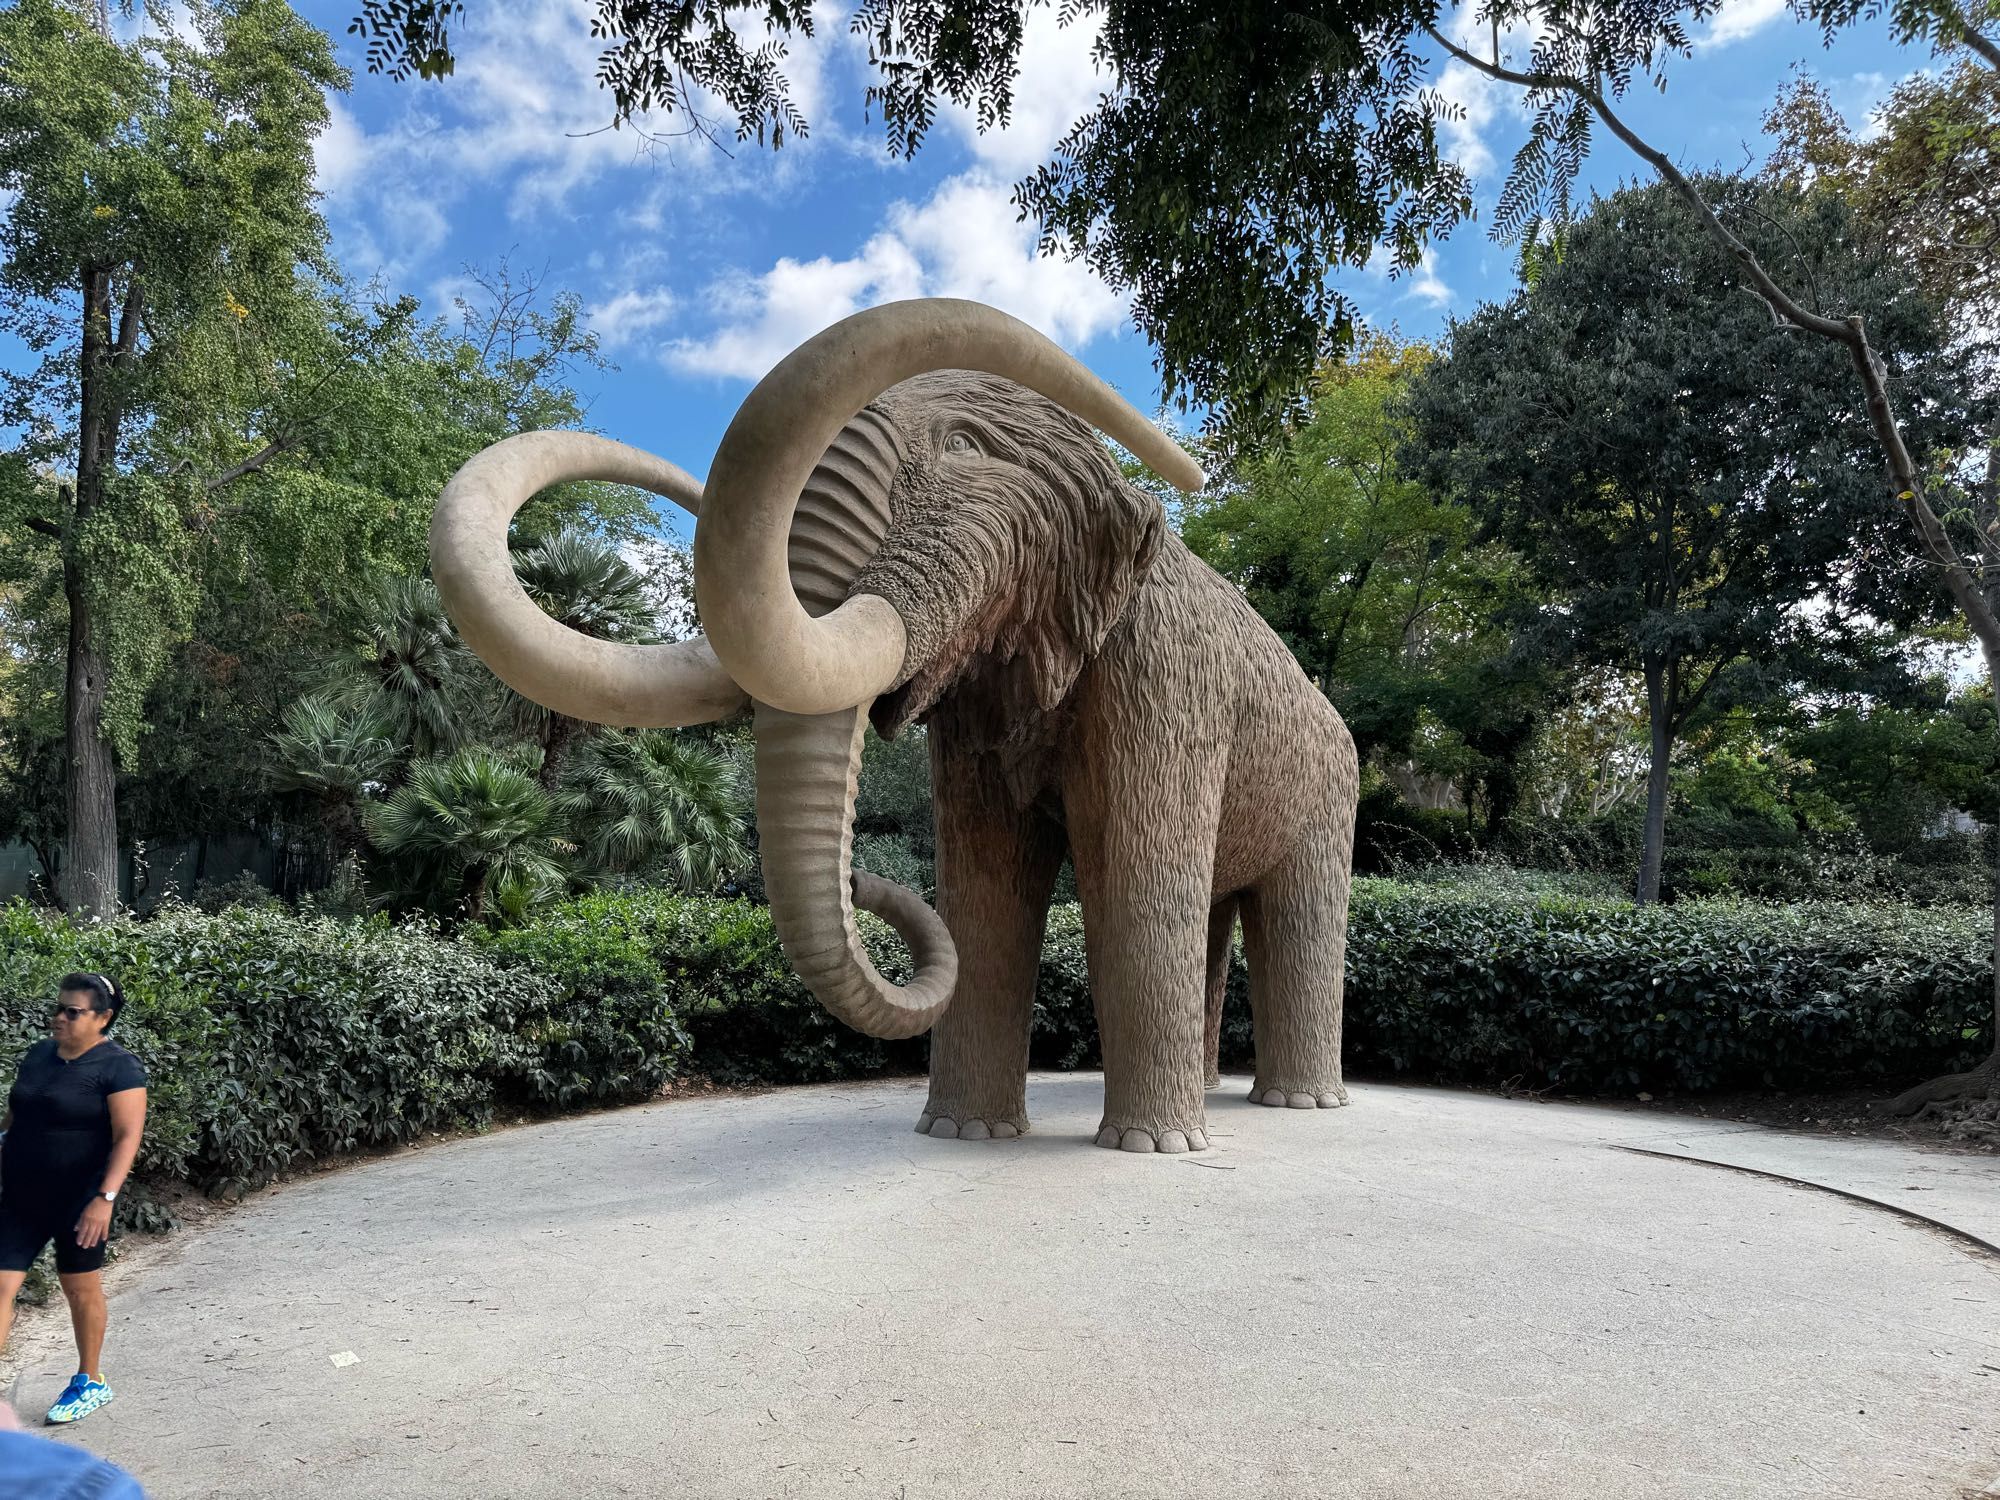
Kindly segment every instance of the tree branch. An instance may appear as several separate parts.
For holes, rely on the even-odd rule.
[[[1888,397],[1886,368],[1871,344],[1858,314],[1834,319],[1807,310],[1779,285],[1749,248],[1720,221],[1699,190],[1668,157],[1641,138],[1614,113],[1600,92],[1585,81],[1563,75],[1515,70],[1481,58],[1452,42],[1430,22],[1423,22],[1423,30],[1452,57],[1488,77],[1536,92],[1566,91],[1585,101],[1605,124],[1687,202],[1778,316],[1846,348],[1861,378],[1869,416],[1887,463],[1892,490],[1915,526],[1924,550],[1941,570],[1944,585],[1962,611],[1989,664],[2000,664],[2000,616],[1991,608],[1924,495],[1920,473],[1905,444]],[[1974,35],[1968,24],[1963,29],[1968,39]]]
[[[1765,300],[1779,316],[1821,336],[1852,346],[1860,331],[1853,321],[1824,317],[1802,306],[1769,275],[1752,251],[1719,220],[1698,189],[1666,155],[1635,134],[1611,108],[1599,90],[1584,81],[1563,75],[1519,71],[1480,58],[1451,41],[1427,21],[1423,29],[1454,58],[1494,79],[1536,91],[1566,91],[1584,100],[1612,131],[1690,204],[1706,228],[1721,242]]]
[[[31,531],[60,541],[64,533],[60,526],[43,518],[31,516],[24,518],[24,523]]]
[[[121,367],[130,365],[135,355],[144,306],[144,294],[136,275],[129,285],[120,317],[118,333],[112,349],[112,357]]]
[[[260,450],[205,481],[203,487],[207,493],[214,493],[243,477],[260,471],[276,458],[298,446],[299,439],[286,435],[271,440]]]
[[[1959,24],[1959,34],[1952,39],[1960,42],[1986,62],[1992,68],[2000,71],[2000,47],[1977,30],[1963,12],[1955,6],[1948,7]]]

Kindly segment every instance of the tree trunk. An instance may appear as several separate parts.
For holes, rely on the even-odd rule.
[[[546,721],[542,738],[543,760],[537,779],[544,791],[554,792],[570,750],[579,731],[584,727],[582,721],[551,711]]]
[[[1668,771],[1672,740],[1667,671],[1665,665],[1648,665],[1645,671],[1648,700],[1651,753],[1641,862],[1635,899],[1641,907],[1659,900],[1668,786]]]
[[[75,495],[64,547],[64,582],[69,621],[66,673],[66,796],[68,824],[64,880],[67,907],[73,915],[99,920],[114,915],[119,907],[118,846],[113,755],[103,736],[102,713],[107,696],[106,663],[98,644],[78,538],[101,500],[106,469],[115,460],[116,418],[104,384],[110,357],[111,278],[108,271],[88,269],[84,272],[80,431]]]
[[[484,861],[468,864],[461,877],[461,899],[465,921],[471,925],[483,921],[488,879],[489,866]]]

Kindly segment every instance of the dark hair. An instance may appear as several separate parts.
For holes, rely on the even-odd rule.
[[[73,972],[64,976],[58,985],[59,993],[87,993],[93,996],[93,1009],[110,1015],[105,1027],[108,1032],[115,1023],[124,1003],[124,998],[117,984],[106,975],[90,972]]]

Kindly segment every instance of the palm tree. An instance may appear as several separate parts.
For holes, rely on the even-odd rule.
[[[467,747],[441,759],[422,761],[411,766],[406,784],[366,811],[368,834],[382,855],[400,868],[402,893],[423,898],[432,910],[457,908],[470,921],[486,920],[491,906],[515,921],[535,905],[566,890],[568,856],[574,851],[563,835],[562,816],[551,796],[518,764],[488,747]]]
[[[284,712],[283,729],[270,735],[273,759],[272,780],[280,789],[303,791],[314,798],[337,865],[356,855],[363,843],[358,810],[370,791],[385,784],[401,758],[387,719],[367,707],[344,706],[325,694],[313,694],[297,700]]]
[[[327,690],[333,702],[383,721],[390,739],[411,759],[435,757],[455,749],[477,730],[479,714],[474,694],[473,658],[460,641],[432,582],[423,578],[385,577],[376,581],[363,601],[355,651],[339,659],[330,671]]]
[[[612,731],[589,739],[574,756],[564,782],[564,802],[590,864],[608,873],[666,877],[688,892],[712,891],[729,873],[747,866],[751,857],[744,840],[745,800],[731,762],[687,737],[660,730]]]
[[[613,543],[574,530],[560,532],[516,553],[515,570],[526,592],[553,618],[565,626],[600,639],[642,643],[658,639],[656,613],[645,579],[631,567]],[[584,722],[563,715],[509,692],[510,715],[518,729],[541,744],[543,755],[540,783],[551,790],[557,785],[565,759],[577,736],[587,730]]]

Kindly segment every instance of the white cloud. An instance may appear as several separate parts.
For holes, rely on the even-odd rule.
[[[657,330],[672,319],[679,306],[679,299],[663,285],[645,289],[629,288],[603,303],[589,308],[587,316],[590,325],[608,349],[630,346],[643,335]]]
[[[947,106],[942,114],[980,163],[1013,182],[1025,176],[1048,159],[1057,144],[1079,118],[1093,110],[1112,80],[1093,66],[1091,52],[1101,31],[1102,17],[1084,15],[1064,27],[1055,8],[1030,8],[1024,23],[1020,65],[1007,126],[979,133],[975,112],[956,105]]]
[[[1849,120],[1859,119],[1861,123],[1857,135],[1862,142],[1871,142],[1886,134],[1887,128],[1880,113],[1892,88],[1899,82],[1928,73],[1929,69],[1919,69],[1901,79],[1893,80],[1880,71],[1864,71],[1851,75],[1845,82],[1834,86],[1836,102]]]
[[[1722,46],[1749,37],[1783,15],[1786,10],[1786,0],[1724,0],[1708,30],[1698,41],[1698,45],[1704,47]]]
[[[1019,222],[1007,188],[983,172],[950,178],[921,206],[900,201],[891,208],[882,227],[851,258],[783,259],[763,274],[734,273],[710,289],[710,308],[718,323],[706,336],[677,339],[661,352],[666,365],[681,372],[745,379],[758,378],[806,338],[862,307],[915,296],[961,296],[999,307],[1074,350],[1124,322],[1126,305],[1091,272],[1077,263],[1037,257],[1033,225]]]
[[[1495,158],[1485,139],[1511,88],[1454,59],[1445,66],[1434,85],[1436,93],[1459,108],[1459,117],[1441,120],[1441,132],[1447,156],[1475,178],[1487,175],[1495,168]]]
[[[475,194],[497,197],[511,220],[529,222],[572,211],[580,191],[607,177],[620,176],[617,217],[654,230],[686,216],[690,202],[722,185],[733,191],[762,191],[801,168],[812,145],[788,141],[783,152],[730,146],[734,160],[698,135],[684,135],[686,116],[611,130],[612,99],[594,77],[602,43],[589,35],[587,11],[575,0],[520,0],[505,7],[472,8],[457,42],[455,71],[449,78],[372,87],[397,110],[388,124],[366,131],[349,107],[338,105],[318,148],[318,180],[347,251],[378,257],[368,266],[399,278],[446,239],[458,207]],[[798,99],[817,105],[825,97],[824,58],[836,42],[822,25],[820,37],[793,46],[785,66]],[[700,111],[728,144],[734,121],[719,101],[704,99]]]
[[[805,263],[786,257],[762,275],[732,274],[710,288],[710,309],[721,317],[720,325],[704,338],[676,340],[662,352],[668,366],[681,372],[747,379],[762,377],[781,357],[813,334],[864,306],[922,294],[923,270],[900,241],[887,233],[874,236],[856,257],[837,261],[824,256]]]
[[[1427,251],[1423,256],[1416,272],[1409,282],[1409,294],[1435,307],[1448,305],[1454,300],[1455,292],[1437,275],[1434,254]]]
[[[352,114],[336,99],[329,99],[329,122],[315,142],[315,175],[319,192],[329,196],[339,196],[350,190],[366,166],[370,152],[369,136]]]

